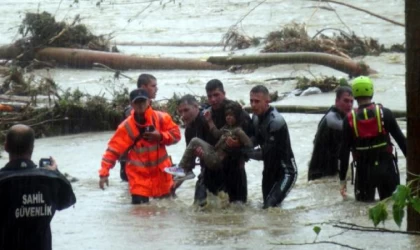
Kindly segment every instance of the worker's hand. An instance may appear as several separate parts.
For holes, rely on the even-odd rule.
[[[50,156],[50,159],[49,157],[51,164],[52,165],[47,165],[43,168],[50,170],[55,171],[57,171],[58,167],[56,162],[54,158]]]
[[[99,187],[103,190],[105,189],[105,183],[107,187],[108,185],[109,187],[109,184],[108,177],[106,176],[104,177],[100,177],[99,183]]]
[[[204,116],[207,122],[208,122],[212,121],[212,117],[211,112],[210,110],[205,110],[203,113]]]
[[[346,181],[340,181],[340,194],[342,195],[343,199],[347,198],[347,192],[346,194],[347,190],[346,185]]]
[[[235,139],[229,136],[228,138],[227,136],[225,143],[226,141],[227,146],[231,148],[236,148],[241,146],[239,140],[237,139]]]
[[[146,140],[150,142],[160,142],[162,140],[162,136],[159,132],[159,131],[156,130],[152,132],[144,132],[143,137]]]
[[[204,151],[202,147],[197,147],[195,150],[195,156],[196,156],[200,158],[202,158],[204,154]]]

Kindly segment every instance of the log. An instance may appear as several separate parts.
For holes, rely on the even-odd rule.
[[[330,107],[331,106],[309,106],[289,105],[271,105],[274,107],[280,112],[285,113],[295,113],[314,114],[325,114]],[[400,110],[392,110],[393,113],[396,118],[406,117],[406,111]],[[252,114],[250,106],[245,106],[243,109]]]
[[[337,70],[350,74],[351,76],[368,75],[378,72],[372,69],[370,69],[368,65],[363,66],[357,62],[341,57],[325,53],[313,52],[289,52],[287,53],[267,53],[255,55],[237,56],[213,56],[208,58],[208,62],[220,65],[234,65],[255,64],[259,65],[290,64],[318,64],[330,67]]]
[[[222,43],[218,42],[120,42],[114,41],[116,42],[110,42],[118,46],[155,46],[174,47],[220,47],[224,46]]]
[[[82,68],[92,68],[96,62],[97,63],[103,64],[111,68],[120,70],[137,69],[162,69],[171,70],[175,69],[186,70],[224,70],[228,67],[217,65],[215,65],[205,61],[189,59],[161,58],[152,58],[133,56],[114,53],[78,49],[58,48],[50,47],[42,49],[36,52],[35,58],[42,61],[55,61],[57,64],[71,67]]]
[[[23,105],[19,104],[20,105],[15,104],[11,105],[13,104],[1,104],[0,102],[0,111],[3,112],[19,112],[23,110],[27,105]]]
[[[24,103],[28,105],[29,104],[33,105],[34,104],[48,104],[51,102],[59,101],[57,97],[53,95],[48,96],[44,95],[37,95],[32,97],[30,96],[24,96],[8,95],[0,94],[0,101],[13,102]]]
[[[0,59],[4,59],[9,60],[14,59],[18,56],[23,52],[23,50],[17,46],[13,44],[9,45],[6,45],[0,46]]]

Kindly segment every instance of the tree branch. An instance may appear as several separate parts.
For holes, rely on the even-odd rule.
[[[276,245],[283,245],[287,246],[300,245],[307,245],[324,244],[332,244],[344,247],[351,249],[359,250],[363,250],[361,248],[357,248],[349,245],[336,242],[330,241],[317,241],[319,242],[305,243],[271,243],[269,244]]]
[[[366,13],[391,23],[397,25],[404,27],[406,26],[404,24],[387,18],[371,12],[360,8],[346,3],[338,2],[340,1],[328,0],[309,0],[311,1],[315,1],[328,2],[337,4],[342,5],[358,10]]]

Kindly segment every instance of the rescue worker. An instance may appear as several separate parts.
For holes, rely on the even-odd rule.
[[[211,135],[209,127],[198,102],[194,96],[188,94],[180,98],[180,99],[177,103],[177,111],[181,118],[185,126],[185,133],[184,131],[186,145],[188,145],[192,139],[196,137],[208,141]],[[207,202],[207,190],[215,195],[224,189],[224,180],[222,170],[216,170],[212,171],[206,169],[204,163],[200,161],[201,172],[196,183],[194,202],[195,205],[204,206]],[[180,185],[184,181],[177,181],[175,186]],[[203,176],[207,177],[205,180]]]
[[[108,143],[108,147],[103,156],[99,173],[100,178],[99,187],[104,189],[105,184],[108,185],[109,170],[114,166],[117,159],[128,149],[126,168],[128,179],[130,192],[132,197],[132,204],[140,204],[149,202],[149,197],[158,198],[169,197],[173,183],[172,176],[164,172],[163,169],[172,165],[170,158],[167,153],[166,146],[177,143],[180,139],[180,131],[178,126],[174,123],[169,114],[162,112],[153,110],[150,106],[150,101],[147,90],[142,89],[131,90],[130,97],[131,105],[133,109],[130,115],[125,121],[121,123]]]
[[[262,175],[263,208],[274,207],[279,205],[285,198],[295,183],[297,176],[297,169],[290,141],[288,128],[286,122],[280,113],[274,108],[269,105],[270,100],[269,91],[265,86],[257,85],[250,90],[250,102],[253,114],[252,119],[255,135],[254,142],[261,147],[249,152],[248,156],[253,159],[258,160],[263,160],[264,167]]]
[[[340,152],[340,191],[342,196],[346,198],[346,177],[349,161],[349,154],[351,149],[356,170],[355,185],[354,187],[356,200],[367,202],[374,201],[376,188],[378,189],[379,197],[382,200],[392,195],[400,181],[396,158],[393,153],[393,146],[390,139],[390,134],[394,138],[404,155],[406,155],[406,139],[398,125],[391,111],[380,104],[375,104],[372,100],[374,89],[372,80],[364,75],[353,79],[352,89],[354,97],[358,104],[358,108],[351,111],[343,121],[343,143]]]
[[[137,88],[141,88],[146,90],[151,100],[153,100],[156,98],[157,90],[158,90],[157,86],[157,82],[156,78],[152,75],[148,74],[142,74],[138,77],[137,84]],[[128,181],[127,175],[125,169],[125,165],[127,160],[127,156],[128,155],[124,154],[120,157],[119,161],[120,163],[120,176],[121,180],[126,181]],[[132,109],[130,104],[129,106],[125,108],[124,113],[124,121],[130,114]]]
[[[15,249],[24,250],[52,250],[52,239],[50,223],[56,211],[68,208],[76,202],[76,198],[73,192],[72,187],[68,180],[57,170],[57,166],[54,159],[51,156],[51,165],[47,167],[38,168],[31,159],[34,148],[34,131],[26,125],[19,124],[11,127],[6,136],[5,149],[9,156],[9,162],[0,171],[0,249],[9,250]]]
[[[200,197],[199,203],[203,204],[207,196],[205,189],[212,190],[223,190],[228,193],[230,202],[247,202],[247,179],[245,169],[245,163],[243,155],[239,149],[240,145],[240,142],[229,137],[226,142],[229,148],[228,156],[223,161],[221,170],[211,170],[207,168],[202,168],[202,171],[198,178],[195,195],[196,198]],[[225,113],[226,105],[233,101],[226,99],[223,83],[217,79],[212,79],[205,85],[208,100],[210,107],[203,112],[211,112],[211,118],[218,129],[222,128],[226,124]],[[241,127],[249,137],[252,130],[249,114],[243,110],[241,119],[242,121]],[[217,143],[218,139],[209,134],[206,141],[213,146]],[[198,149],[197,154],[198,157],[202,157],[203,152]]]
[[[353,97],[351,88],[347,86],[341,86],[336,91],[335,105],[332,106],[322,118],[318,125],[318,128],[315,137],[313,151],[308,170],[308,181],[317,179],[328,176],[337,176],[339,165],[338,157],[339,159],[339,151],[342,141],[342,134],[343,120],[348,112],[350,112],[353,106]]]

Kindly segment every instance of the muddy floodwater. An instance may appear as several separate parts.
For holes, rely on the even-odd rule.
[[[363,249],[420,249],[420,237],[399,234],[369,233],[336,228],[331,221],[341,221],[366,226],[373,226],[367,215],[370,204],[355,202],[350,183],[348,188],[350,196],[346,201],[340,197],[337,177],[307,183],[307,170],[312,148],[312,143],[321,115],[283,114],[289,126],[291,141],[298,168],[298,178],[295,186],[280,207],[266,210],[261,209],[262,201],[261,184],[262,162],[251,161],[246,164],[248,187],[248,202],[244,204],[228,204],[226,195],[210,196],[208,206],[201,210],[192,206],[195,181],[187,181],[177,190],[177,199],[153,200],[147,205],[132,206],[126,183],[119,181],[119,165],[110,172],[110,187],[103,191],[98,188],[98,172],[102,154],[113,131],[37,139],[33,159],[37,162],[40,157],[55,156],[61,171],[78,179],[73,185],[77,198],[76,206],[57,213],[52,221],[53,243],[54,249],[66,250],[83,249],[105,250],[120,249],[345,249],[335,244],[312,244],[316,236],[312,229],[315,225],[322,228],[316,241],[331,241]],[[56,15],[57,20],[72,20],[76,14],[97,34],[113,32],[115,43],[170,42],[219,42],[228,29],[246,15],[238,29],[250,36],[262,37],[290,22],[306,23],[308,31],[312,35],[323,28],[350,29],[360,36],[370,36],[387,46],[405,41],[404,28],[342,6],[311,1],[274,0],[265,2],[252,11],[259,2],[232,0],[139,1],[135,0],[105,0],[97,7],[97,1],[72,1],[2,0],[0,6],[0,44],[7,44],[18,38],[17,31],[25,12],[47,11]],[[281,65],[259,68],[255,72],[235,74],[224,71],[149,70],[158,80],[158,101],[170,97],[175,93],[203,95],[205,83],[212,78],[217,78],[224,82],[228,98],[248,102],[249,90],[256,84],[265,84],[271,91],[286,92],[294,89],[293,81],[265,81],[266,79],[295,76],[325,76],[348,77],[344,73],[322,66],[310,65]],[[375,83],[375,100],[394,110],[406,110],[405,91],[405,55],[396,53],[385,53],[378,57],[370,56],[359,58],[379,72],[373,79]],[[113,73],[101,70],[52,69],[35,71],[36,76],[51,75],[62,90],[78,88],[87,93],[111,96],[114,89],[135,87],[135,81],[125,78],[113,79]],[[232,52],[236,55],[257,53],[262,47],[253,47],[243,51],[224,51],[222,47],[125,46],[118,46],[122,53],[160,57],[205,58],[211,55],[226,55]],[[357,0],[350,3],[400,22],[404,22],[404,0],[368,1]],[[334,92],[303,97],[289,96],[275,104],[324,106],[334,104]],[[174,161],[179,160],[185,147],[185,141],[167,148]],[[399,165],[402,184],[406,177],[406,160],[399,150]],[[390,217],[382,227],[399,230]],[[123,73],[135,79],[143,71],[132,70]],[[7,156],[3,151],[0,166],[5,164]],[[398,122],[406,135],[406,122]],[[278,243],[290,243],[303,245],[285,246]],[[332,7],[335,12],[320,7]]]

